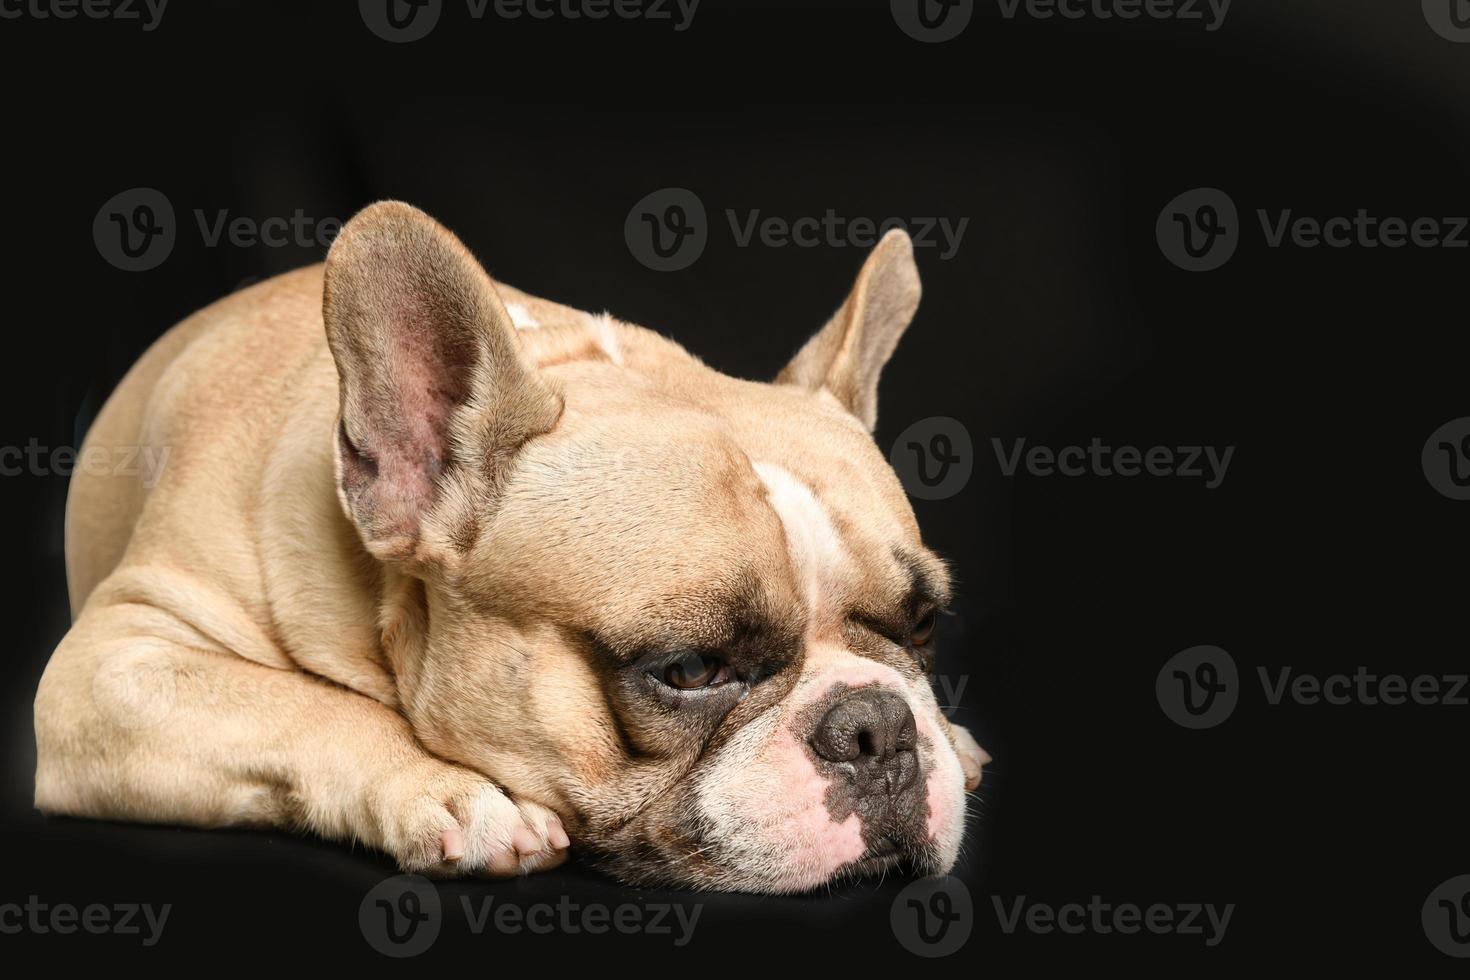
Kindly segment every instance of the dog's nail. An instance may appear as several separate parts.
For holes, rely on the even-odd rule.
[[[561,849],[568,847],[570,842],[568,836],[560,823],[553,822],[548,830],[548,837],[549,841],[554,848]]]
[[[445,861],[458,861],[464,856],[464,844],[462,832],[458,827],[445,830],[441,837],[441,845]]]
[[[521,855],[534,854],[542,849],[542,844],[537,835],[527,828],[521,827],[513,831],[512,842],[515,849]]]

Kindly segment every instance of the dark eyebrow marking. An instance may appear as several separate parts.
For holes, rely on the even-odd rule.
[[[791,659],[798,652],[804,623],[795,620],[793,612],[772,606],[754,574],[736,577],[735,581],[684,594],[667,597],[662,601],[663,615],[648,618],[621,635],[590,629],[583,630],[583,639],[597,652],[602,663],[625,668],[639,663],[659,664],[675,655],[696,651],[725,654],[735,662],[766,663]]]
[[[884,595],[867,597],[850,612],[854,620],[899,643],[909,633],[916,621],[931,609],[945,613],[951,598],[948,571],[943,561],[931,552],[894,547],[890,551],[901,573],[892,577]]]
[[[922,606],[931,604],[941,610],[946,609],[952,599],[948,570],[943,561],[931,552],[925,551],[921,552],[895,547],[892,554],[909,576],[910,584],[906,605],[913,612]]]

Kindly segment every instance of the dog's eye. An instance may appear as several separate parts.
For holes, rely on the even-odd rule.
[[[936,628],[937,615],[935,610],[930,610],[917,621],[910,634],[909,643],[910,647],[923,647],[927,645],[933,640]]]
[[[665,667],[662,676],[663,682],[671,687],[682,690],[691,690],[713,686],[727,681],[730,676],[730,667],[719,659],[702,653],[692,652]]]

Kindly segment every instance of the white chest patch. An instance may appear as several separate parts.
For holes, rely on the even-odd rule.
[[[827,511],[808,486],[787,470],[772,464],[755,462],[754,469],[767,488],[769,500],[783,525],[792,564],[805,587],[809,610],[814,621],[840,583],[847,560],[846,551]]]

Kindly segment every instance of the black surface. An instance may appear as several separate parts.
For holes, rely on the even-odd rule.
[[[341,218],[377,197],[409,199],[454,228],[499,278],[539,294],[665,330],[723,371],[766,378],[842,299],[863,256],[860,248],[736,248],[722,212],[969,218],[957,256],[919,250],[926,301],[883,381],[879,444],[930,415],[960,419],[975,441],[975,476],[957,497],[915,505],[929,541],[953,561],[961,587],[955,615],[942,626],[940,674],[967,683],[957,716],[994,755],[958,874],[975,900],[974,934],[940,966],[1013,975],[1066,966],[1216,973],[1251,965],[1396,966],[1422,976],[1464,969],[1425,939],[1420,906],[1439,883],[1470,870],[1462,806],[1467,707],[1267,705],[1256,668],[1318,673],[1463,674],[1467,505],[1436,494],[1421,471],[1420,448],[1438,425],[1468,414],[1464,296],[1469,249],[1267,247],[1254,214],[1464,216],[1470,48],[1435,35],[1417,3],[1236,0],[1219,31],[1179,21],[1005,18],[988,2],[956,41],[919,45],[896,28],[885,2],[704,2],[687,32],[644,22],[474,21],[454,2],[428,39],[392,46],[367,32],[354,4],[223,2],[170,5],[156,31],[120,21],[0,19],[5,108],[5,446],[68,446],[131,361],[170,324],[243,282],[321,259],[322,247],[205,247],[192,212]],[[61,532],[64,476],[0,478],[9,524],[1,904],[36,895],[48,903],[171,903],[170,921],[148,957],[188,966],[376,960],[356,920],[364,892],[394,870],[383,858],[284,834],[208,833],[42,819],[30,809],[30,701],[46,658],[67,627]],[[574,868],[519,882],[447,884],[441,939],[413,964],[497,970],[551,968],[570,956],[597,970],[679,963],[694,969],[919,969],[888,926],[898,880],[799,899],[672,895],[706,905],[693,937],[472,934],[457,901],[645,903],[671,900]],[[1085,445],[1094,435],[1115,445],[1238,447],[1218,490],[1187,479],[1002,476],[989,440]],[[991,902],[1235,903],[1225,941],[1208,948],[1199,936],[1004,933]],[[624,218],[641,196],[670,185],[695,189],[715,219],[707,252],[682,274],[646,270],[623,243]],[[1153,227],[1166,201],[1199,185],[1224,188],[1240,210],[1244,241],[1223,269],[1188,274],[1162,257]],[[1246,681],[1235,716],[1205,732],[1175,726],[1155,701],[1155,676],[1174,653],[1204,643],[1228,649]],[[100,258],[90,229],[104,200],[136,185],[162,189],[179,213],[179,244],[157,270],[123,273]],[[0,941],[122,966],[142,953],[137,937],[26,932]]]

